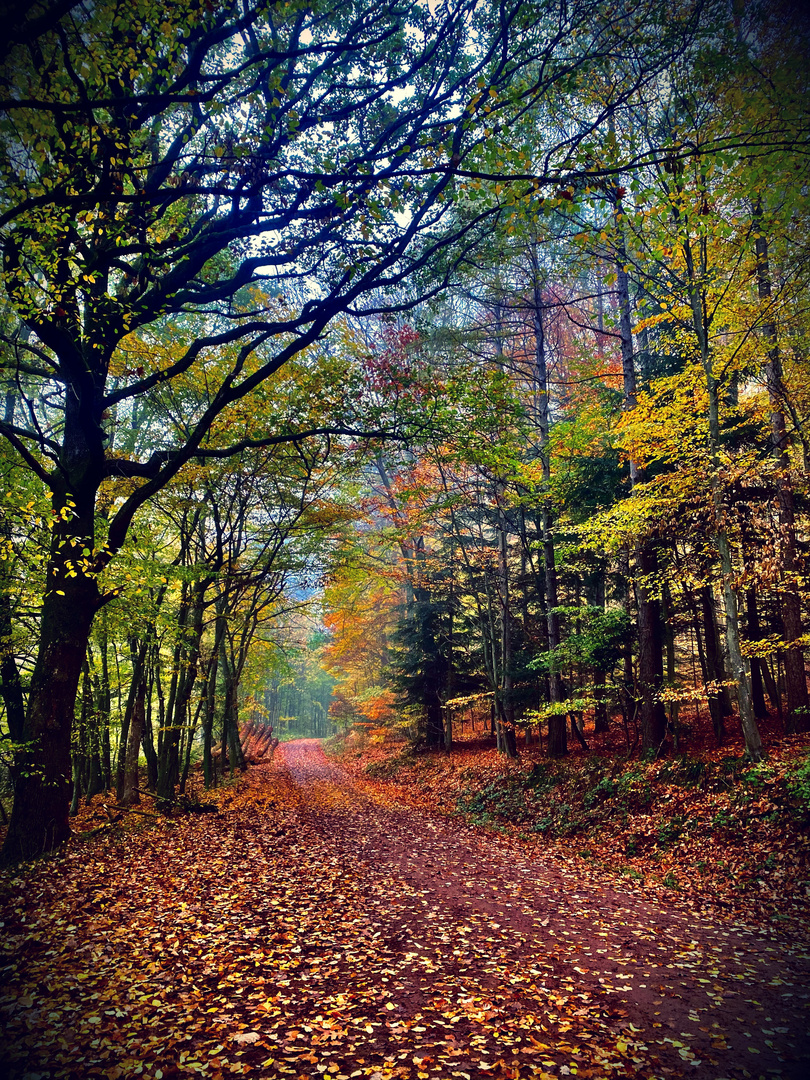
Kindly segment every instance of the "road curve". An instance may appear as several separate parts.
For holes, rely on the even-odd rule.
[[[467,968],[487,967],[480,945],[499,961],[489,967],[502,984],[489,986],[493,998],[511,995],[530,1005],[541,987],[545,1000],[534,1000],[535,1011],[552,1004],[558,1034],[580,1007],[604,1023],[597,1040],[613,1029],[620,1047],[632,1037],[649,1051],[640,1075],[697,1076],[709,1080],[765,1076],[806,1080],[810,1075],[808,1021],[810,961],[806,949],[757,936],[741,927],[672,908],[643,896],[555,866],[554,858],[529,857],[512,842],[478,834],[454,822],[388,802],[325,756],[317,740],[303,740],[282,745],[277,763],[289,785],[300,829],[321,844],[349,875],[361,872],[395,895],[411,899],[386,926],[394,969],[402,973],[428,955],[430,980],[437,983],[472,973],[459,967],[459,949],[445,946],[471,942]]]

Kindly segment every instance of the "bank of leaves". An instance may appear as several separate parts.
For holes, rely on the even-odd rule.
[[[506,761],[486,739],[459,741],[451,753],[414,754],[406,745],[366,736],[346,738],[337,748],[342,760],[373,785],[395,788],[399,797],[459,818],[471,826],[521,836],[528,844],[555,848],[638,885],[734,911],[739,918],[774,927],[805,923],[810,907],[810,736],[792,736],[773,742],[766,761],[751,765],[735,745],[657,760],[593,753],[555,761],[542,757],[536,747],[522,748],[519,762]]]
[[[550,1080],[569,1073],[593,1080],[632,1078],[655,1062],[618,1001],[600,1001],[567,969],[550,984],[552,963],[534,954],[531,965],[519,963],[523,939],[485,910],[461,915],[452,904],[440,909],[429,889],[341,853],[332,828],[321,830],[318,819],[335,811],[345,830],[357,826],[355,788],[338,786],[326,774],[301,787],[275,760],[251,768],[234,786],[208,793],[218,812],[117,822],[84,830],[59,856],[25,865],[0,877],[0,1074],[4,1080],[177,1080],[182,1077],[287,1076],[300,1080],[421,1080],[491,1076],[500,1080]],[[93,826],[105,813],[99,799],[81,811],[78,825]]]

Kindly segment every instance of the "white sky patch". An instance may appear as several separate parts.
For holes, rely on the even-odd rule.
[[[389,96],[390,101],[394,104],[398,103],[413,96],[415,92],[415,88],[410,85],[399,87],[395,87]]]

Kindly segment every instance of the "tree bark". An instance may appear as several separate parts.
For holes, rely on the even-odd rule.
[[[558,589],[553,531],[553,517],[550,499],[545,495],[541,507],[541,525],[544,565],[548,659],[549,700],[552,710],[549,715],[548,754],[553,757],[564,756],[568,751],[566,718],[560,707],[563,699],[562,679],[556,655],[560,642],[560,633]],[[535,347],[536,411],[543,479],[546,486],[550,483],[551,471],[549,438],[550,430],[549,387],[544,318],[544,305],[536,250],[532,250],[533,287],[533,312]]]
[[[762,667],[762,662],[756,657],[750,658],[751,673],[752,699],[755,716],[758,720],[767,719],[768,713],[764,693],[764,685]],[[755,589],[748,589],[746,593],[746,609],[747,633],[749,641],[756,642],[761,636],[758,610]]]
[[[506,518],[503,507],[499,505],[498,522],[499,562],[499,592],[501,623],[501,656],[502,660],[501,689],[499,700],[503,733],[503,750],[509,758],[516,758],[518,754],[517,749],[513,679],[513,632],[511,611]],[[504,493],[501,487],[500,496]]]
[[[726,518],[728,510],[722,486],[720,450],[720,409],[719,386],[713,368],[712,354],[709,342],[709,320],[705,296],[698,282],[706,279],[708,259],[705,236],[699,240],[699,267],[695,266],[694,254],[689,237],[684,237],[683,250],[688,278],[690,307],[707,389],[709,421],[708,446],[709,481],[714,515],[715,540],[720,560],[730,674],[736,685],[739,713],[747,754],[753,762],[761,761],[762,751],[761,739],[754,715],[750,679],[750,670],[741,650],[737,597],[734,588],[734,570],[732,552],[728,537]]]
[[[39,650],[31,681],[28,707],[22,734],[21,748],[13,765],[14,803],[2,856],[8,862],[31,859],[62,844],[70,836],[69,817],[72,772],[71,763],[71,737],[74,707],[91,625],[98,601],[98,591],[94,580],[81,575],[67,577],[60,542],[65,538],[69,544],[73,537],[56,527],[52,547],[47,590],[42,609]]]
[[[130,651],[132,670],[130,685],[121,726],[120,740],[115,773],[116,795],[119,803],[123,796],[126,766],[126,755],[129,742],[129,731],[139,689],[145,678],[145,669],[149,638],[151,634],[148,630],[139,646],[136,639],[130,637]],[[145,723],[144,717],[138,742],[143,738]]]
[[[659,753],[663,749],[666,737],[666,712],[659,697],[664,681],[663,655],[664,633],[660,602],[650,581],[658,572],[657,554],[651,540],[643,539],[635,545],[633,576],[637,604],[638,658],[638,677],[639,711],[643,749]],[[637,399],[637,384],[634,355],[629,278],[625,268],[627,260],[624,247],[623,228],[620,221],[621,203],[617,200],[616,213],[619,240],[616,263],[624,399],[623,407],[626,412],[635,408]],[[631,491],[644,479],[636,462],[631,459],[629,463]]]
[[[25,719],[25,704],[18,666],[14,651],[13,632],[13,611],[12,594],[13,584],[10,578],[10,560],[4,558],[0,563],[0,691],[6,711],[6,721],[12,742],[22,741]],[[11,540],[11,529],[9,519],[3,515],[0,519],[0,541]]]
[[[128,806],[139,804],[140,800],[138,778],[138,765],[141,745],[145,724],[145,702],[146,688],[143,679],[139,677],[131,716],[123,765],[121,792],[118,799],[119,805]]]
[[[778,502],[781,574],[783,584],[780,596],[785,645],[784,659],[786,699],[785,729],[789,734],[810,730],[810,713],[803,647],[801,643],[803,624],[798,579],[794,498],[789,469],[788,442],[783,403],[785,399],[780,352],[775,321],[769,319],[763,330],[769,345],[765,374],[771,409],[771,446],[778,468],[776,483]],[[760,232],[756,240],[758,292],[760,300],[767,301],[771,298],[771,286],[767,238]],[[757,206],[754,219],[761,219],[761,206]]]

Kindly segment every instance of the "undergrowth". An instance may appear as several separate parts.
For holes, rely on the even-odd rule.
[[[810,756],[805,740],[771,748],[770,757],[757,765],[721,749],[655,761],[586,753],[554,761],[526,751],[518,762],[507,761],[484,742],[461,744],[451,753],[418,754],[401,743],[387,745],[380,737],[372,747],[366,739],[349,737],[339,756],[372,784],[394,787],[400,795],[470,824],[557,848],[567,857],[572,854],[631,880],[675,893],[701,893],[723,906],[744,906],[772,922],[794,917],[799,908],[806,913],[810,888]]]

